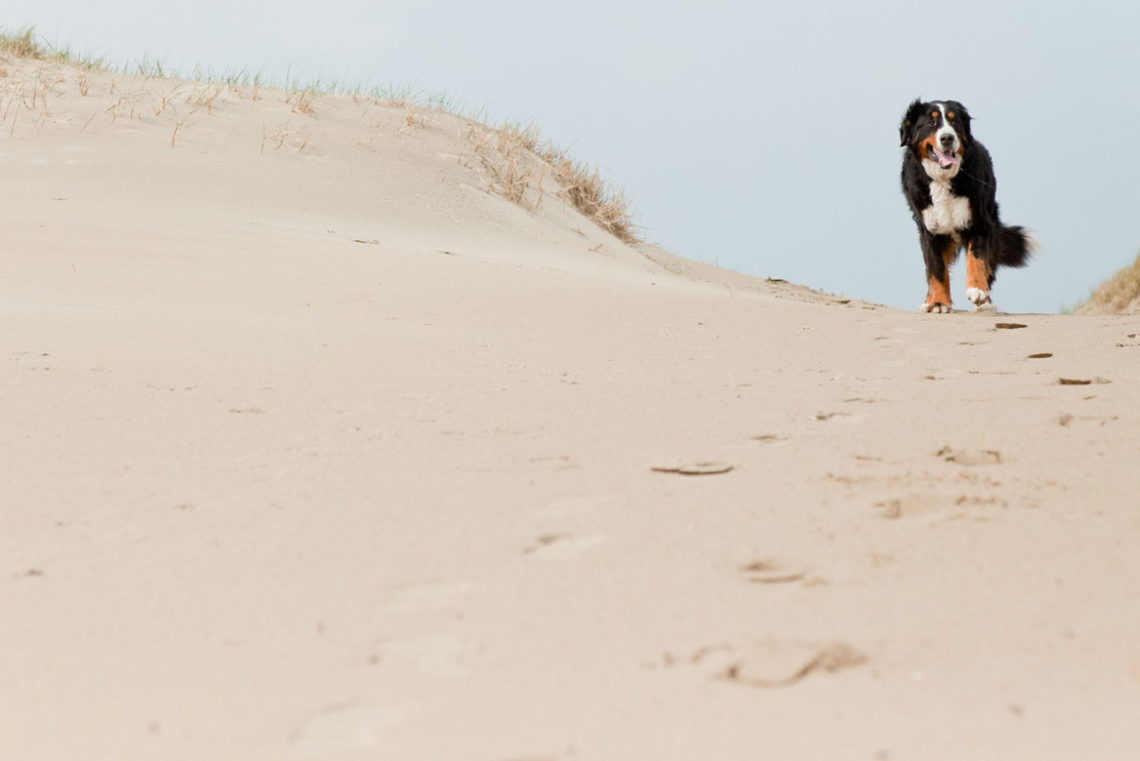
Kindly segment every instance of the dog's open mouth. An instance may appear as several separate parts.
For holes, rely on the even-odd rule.
[[[944,153],[938,151],[932,146],[928,146],[928,154],[930,159],[935,161],[944,169],[949,169],[959,164],[959,158],[952,153],[948,151]]]

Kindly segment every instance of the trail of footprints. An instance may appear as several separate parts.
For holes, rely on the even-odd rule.
[[[882,473],[887,464],[882,457],[854,455],[859,467],[872,469],[851,475],[828,474],[828,479],[853,492],[865,487],[898,489],[900,495],[873,503],[882,519],[897,520],[959,509],[980,512],[1008,507],[1008,501],[1001,495],[1003,483],[989,474],[1011,460],[1000,450],[944,447],[930,453],[932,464],[945,463],[956,467],[953,474],[910,468],[892,473]],[[805,680],[863,666],[870,660],[863,652],[843,641],[802,641],[760,636],[751,641],[724,642],[681,651],[668,651],[647,667],[692,669],[707,678],[744,687],[767,689],[789,688]],[[313,756],[379,746],[385,731],[403,721],[408,713],[403,707],[361,702],[351,702],[322,708],[309,718],[294,735],[296,748]],[[447,635],[428,636],[379,641],[367,661],[372,666],[411,670],[436,678],[460,678],[467,674],[460,641]],[[804,588],[827,583],[806,566],[765,557],[738,566],[738,581],[764,588]],[[535,536],[521,551],[528,560],[540,562],[571,561],[606,545],[606,535],[553,531]],[[394,594],[384,608],[393,612],[449,610],[472,590],[472,583],[442,583],[408,588]],[[537,513],[544,518],[570,518],[593,510],[606,501],[583,496],[555,502]],[[722,475],[732,469],[681,466],[657,469],[673,478],[677,475]],[[767,446],[787,445],[789,438],[771,433],[752,437],[755,443]],[[821,413],[816,419],[823,422],[854,417],[849,415]],[[1055,420],[1062,427],[1074,423],[1072,415],[1063,415]],[[874,404],[875,399],[853,398],[844,402]]]
[[[318,756],[364,750],[381,746],[388,731],[403,723],[416,712],[405,706],[353,700],[320,708],[303,721],[293,735],[293,744],[303,755]],[[427,633],[422,636],[383,638],[376,641],[363,660],[368,667],[388,670],[402,678],[414,673],[430,679],[457,680],[469,675],[468,665],[464,661],[464,642],[451,634]],[[465,581],[456,583],[444,582],[409,586],[394,592],[382,606],[383,610],[396,616],[446,614],[454,611],[474,591],[475,583]],[[575,535],[566,531],[539,534],[522,552],[526,559],[540,562],[567,561],[586,554],[604,544],[608,538],[600,534]],[[557,501],[538,511],[540,517],[557,520],[570,519],[589,512],[606,503],[605,499],[577,497]]]
[[[304,756],[323,756],[381,747],[388,732],[397,727],[416,712],[408,706],[361,700],[347,700],[319,708],[300,723],[292,738],[294,747]],[[462,659],[462,643],[455,637],[443,634],[429,634],[422,636],[379,639],[363,659],[365,667],[386,669],[404,679],[408,673],[420,674],[428,678],[448,680],[460,679],[469,673]],[[394,615],[445,613],[455,608],[475,587],[471,582],[435,583],[405,587],[392,594],[381,609]]]
[[[595,550],[607,542],[607,536],[600,534],[577,534],[567,530],[540,534],[523,550],[523,554],[529,558],[540,561],[559,561],[572,559]],[[584,515],[613,502],[606,498],[581,496],[557,500],[536,512],[536,518],[564,524],[579,516]]]

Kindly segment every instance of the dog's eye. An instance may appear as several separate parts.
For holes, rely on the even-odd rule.
[[[929,126],[933,127],[937,125],[937,119],[933,117],[929,120]]]

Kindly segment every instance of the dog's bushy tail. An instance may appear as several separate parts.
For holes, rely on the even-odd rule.
[[[1030,233],[1021,226],[1003,226],[999,227],[997,235],[997,262],[1000,266],[1013,267],[1021,267],[1026,265],[1035,247],[1035,242]]]

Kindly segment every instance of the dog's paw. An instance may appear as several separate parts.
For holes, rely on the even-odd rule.
[[[950,304],[939,302],[935,302],[933,303],[925,303],[920,307],[920,311],[928,313],[951,313],[953,310]]]
[[[974,306],[975,310],[990,310],[994,309],[991,297],[989,291],[983,289],[972,287],[967,288],[967,298]]]

